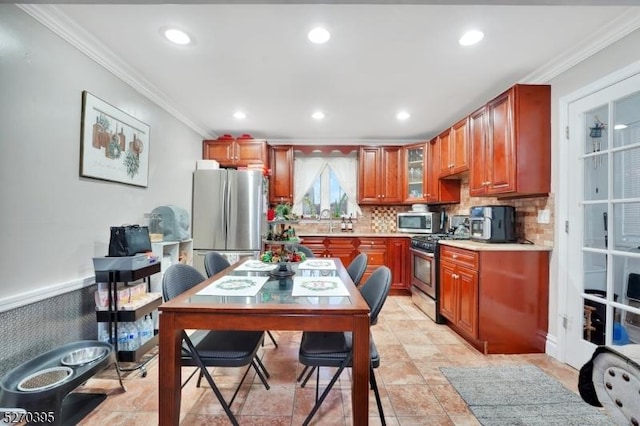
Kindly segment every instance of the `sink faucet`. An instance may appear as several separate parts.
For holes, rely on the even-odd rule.
[[[319,223],[323,218],[328,219],[329,223],[329,233],[333,233],[333,228],[334,226],[330,210],[328,209],[323,209],[319,217]]]

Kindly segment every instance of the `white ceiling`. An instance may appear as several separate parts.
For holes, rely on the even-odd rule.
[[[275,142],[314,143],[389,143],[428,139],[515,83],[542,83],[620,37],[640,26],[640,6],[550,6],[397,4],[140,4],[59,4],[22,7],[207,138],[227,133],[238,135],[246,133]],[[160,36],[160,28],[173,24],[187,31],[196,41],[192,47],[173,46]],[[460,47],[457,41],[461,34],[472,27],[485,31],[485,39],[475,47]],[[307,32],[319,24],[330,30],[332,39],[324,45],[313,45],[306,39]],[[411,113],[411,119],[401,122],[394,117],[401,108]],[[319,123],[310,117],[317,108],[324,111],[327,117]],[[231,116],[238,109],[245,111],[248,117],[240,122]],[[109,93],[93,93],[108,102]]]

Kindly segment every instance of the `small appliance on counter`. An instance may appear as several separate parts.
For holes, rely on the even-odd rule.
[[[476,241],[492,243],[513,243],[517,241],[516,230],[515,211],[515,207],[511,206],[494,205],[471,207],[469,220],[470,226],[470,239]]]
[[[397,224],[396,228],[398,232],[431,234],[433,233],[441,233],[441,214],[427,211],[411,211],[407,212],[401,212],[396,215]]]

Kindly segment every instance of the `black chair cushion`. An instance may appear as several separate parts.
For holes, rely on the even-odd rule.
[[[352,350],[352,336],[351,332],[305,332],[300,345],[299,354],[299,360],[303,365],[316,366],[339,367]],[[370,338],[370,352],[371,364],[373,368],[377,368],[380,363],[380,358],[375,344],[371,335]],[[351,362],[346,366],[351,367]]]
[[[229,367],[237,367],[249,364],[256,355],[264,335],[263,331],[210,331],[198,330],[192,334],[190,338],[199,354],[201,359],[206,366]],[[182,360],[182,365],[189,366],[195,366],[197,365],[183,345]]]

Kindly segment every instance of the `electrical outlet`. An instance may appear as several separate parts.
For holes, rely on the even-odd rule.
[[[540,224],[549,224],[550,222],[550,210],[538,210],[537,221]]]

